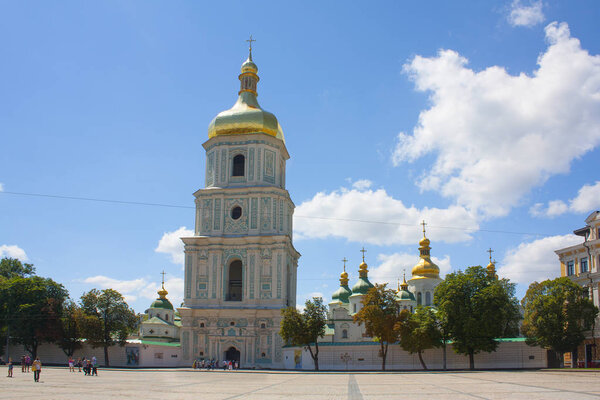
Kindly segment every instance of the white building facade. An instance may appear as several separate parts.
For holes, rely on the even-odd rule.
[[[196,359],[237,360],[243,368],[283,368],[282,340],[278,333],[281,319],[281,309],[296,305],[296,279],[299,254],[292,245],[292,220],[294,205],[285,186],[286,162],[289,158],[282,130],[275,116],[261,108],[257,101],[258,67],[252,62],[252,52],[243,64],[239,77],[241,84],[238,100],[232,108],[217,115],[209,125],[208,140],[203,145],[206,152],[206,173],[205,188],[194,193],[196,206],[195,235],[182,239],[185,245],[184,306],[178,309],[182,319],[181,338],[183,363]]]

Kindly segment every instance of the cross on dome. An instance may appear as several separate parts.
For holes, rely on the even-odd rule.
[[[362,259],[364,263],[365,260],[365,253],[368,251],[364,249],[364,247],[359,251],[362,252]]]
[[[162,287],[164,290],[164,280],[165,272],[164,269],[161,273],[162,277]]]
[[[252,60],[252,42],[253,42],[257,41],[253,39],[252,35],[250,35],[250,39],[249,39],[245,41],[249,42],[249,59]]]
[[[345,257],[340,261],[343,261],[343,269],[345,273],[346,263],[348,261]]]
[[[492,262],[492,253],[495,251],[490,248],[485,252],[488,252],[489,254],[489,260],[491,264]]]
[[[427,225],[425,221],[423,220],[421,224],[419,224],[423,226],[423,235],[425,236],[426,231],[425,226]]]

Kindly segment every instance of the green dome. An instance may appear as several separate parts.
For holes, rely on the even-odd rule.
[[[333,294],[332,297],[333,300],[338,300],[344,303],[349,303],[349,298],[352,293],[352,292],[347,285],[339,287]]]
[[[353,294],[363,294],[363,295],[367,293],[369,289],[374,287],[374,285],[369,281],[367,277],[360,277],[357,283],[353,286],[352,291]]]
[[[157,308],[173,310],[173,306],[169,300],[165,298],[158,298],[151,304],[150,308]]]
[[[413,294],[408,290],[401,290],[397,292],[396,297],[397,301],[416,301],[416,300]]]

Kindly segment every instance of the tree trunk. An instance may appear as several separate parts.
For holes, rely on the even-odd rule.
[[[446,342],[444,339],[443,344],[443,370],[447,370],[447,360],[446,351],[447,349]]]
[[[382,371],[385,371],[386,363],[387,352],[388,348],[388,344],[383,342],[379,345],[381,346],[382,362]]]
[[[104,353],[105,363],[105,367],[109,367],[108,347],[105,343],[104,346]]]
[[[469,353],[469,360],[470,370],[474,370],[474,354],[473,350],[470,350]]]
[[[423,359],[422,356],[422,351],[418,351],[419,360],[424,370],[427,370],[426,364],[425,364]]]
[[[312,359],[313,359],[314,364],[315,368],[315,372],[319,370],[318,359],[318,345],[319,344],[315,343],[315,353],[313,353],[312,349],[310,345],[310,344],[306,346],[308,349]]]
[[[571,366],[573,368],[577,368],[578,366],[578,352],[576,347],[572,352],[572,358],[571,356],[572,361]]]

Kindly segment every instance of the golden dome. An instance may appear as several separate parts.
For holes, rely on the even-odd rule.
[[[432,261],[430,257],[430,241],[426,238],[425,233],[425,223],[423,220],[423,238],[419,241],[420,258],[419,262],[413,267],[412,272],[412,279],[420,279],[429,278],[440,279],[439,274],[440,271],[438,266],[434,263]]]
[[[256,133],[264,133],[284,141],[284,136],[283,131],[276,117],[271,113],[262,109],[257,100],[257,85],[259,78],[257,74],[258,70],[256,65],[252,60],[252,56],[250,52],[249,58],[241,65],[241,74],[239,75],[240,85],[240,89],[236,103],[229,109],[218,114],[210,123],[208,129],[208,139],[221,135],[243,134]]]
[[[340,276],[340,279],[348,279],[348,273],[344,271]]]

